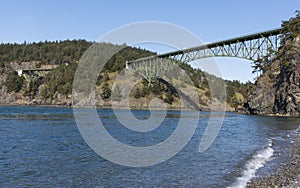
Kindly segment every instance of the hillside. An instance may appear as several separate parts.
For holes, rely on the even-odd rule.
[[[0,68],[1,73],[0,82],[1,86],[0,95],[0,104],[5,105],[57,105],[72,106],[72,85],[74,74],[81,56],[94,43],[83,40],[68,40],[64,41],[46,42],[15,44],[0,44]],[[118,91],[119,93],[111,95],[112,86],[116,77],[125,67],[125,62],[131,60],[153,55],[154,53],[146,50],[124,46],[123,50],[114,55],[105,66],[98,79],[96,89],[97,107],[106,107],[111,106],[112,102],[119,103],[123,103],[119,99],[123,91]],[[133,108],[144,108],[148,107],[150,99],[157,97],[163,100],[169,108],[180,108],[180,103],[178,94],[161,82],[157,82],[150,84],[144,81],[140,81],[133,89],[130,94],[130,106]],[[203,71],[193,69],[190,65],[182,64],[181,66],[188,74],[193,82],[199,95],[199,108],[207,111],[210,107],[210,93],[207,79]],[[251,84],[243,84],[237,81],[226,81],[228,97],[227,96],[228,109],[232,110],[240,108],[247,98],[247,91]],[[36,79],[25,79],[24,76],[18,76],[17,71],[21,69],[35,69],[37,68],[53,68],[46,76]],[[105,43],[100,44],[107,50],[112,50],[116,45]],[[209,76],[211,80],[215,80],[220,79],[213,76]]]
[[[250,92],[249,100],[245,105],[248,111],[252,114],[288,116],[300,117],[300,46],[300,12],[296,11],[296,16],[287,21],[283,22],[282,26],[284,30],[281,42],[281,47],[275,57],[271,62],[260,62],[266,66],[262,66],[263,74],[259,77],[254,86],[252,92]]]

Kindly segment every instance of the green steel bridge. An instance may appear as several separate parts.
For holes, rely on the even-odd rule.
[[[50,71],[54,69],[52,68],[34,68],[32,69],[23,69],[17,70],[19,76],[23,76],[27,81],[32,81],[30,80],[38,79],[44,77],[45,77],[45,75]]]
[[[212,57],[233,57],[246,59],[255,62],[260,61],[264,58],[270,59],[274,57],[280,46],[280,41],[282,28],[278,28],[280,29],[276,29],[235,38],[207,44],[190,48],[167,53],[148,57],[126,62],[126,68],[133,71],[138,73],[144,77],[149,82],[153,81],[153,79],[162,78],[162,73],[169,70],[174,62],[186,63],[194,61],[200,59]]]
[[[172,71],[174,68],[174,63],[186,63],[205,58],[214,57],[232,57],[241,58],[256,62],[256,61],[260,61],[264,58],[270,58],[274,57],[280,46],[281,32],[282,28],[276,29],[235,38],[202,45],[190,48],[157,55],[126,62],[126,68],[139,74],[149,82],[159,79],[163,79],[163,74],[167,71]],[[24,76],[26,80],[30,80],[43,77],[53,68],[37,68],[35,69],[26,69],[18,70],[19,76]]]

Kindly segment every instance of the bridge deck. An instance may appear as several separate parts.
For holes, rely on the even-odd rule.
[[[50,68],[37,68],[35,69],[22,69],[23,72],[32,71],[50,71],[54,69]]]
[[[158,58],[165,58],[178,55],[192,52],[201,50],[214,48],[219,46],[228,45],[239,42],[242,42],[250,40],[258,39],[263,37],[267,37],[281,34],[282,30],[282,28],[278,28],[280,29],[275,29],[263,32],[252,34],[230,39],[202,45],[186,49],[182,50],[175,51],[167,53],[157,55],[148,57],[142,58],[128,62],[128,64],[139,61],[148,60]]]

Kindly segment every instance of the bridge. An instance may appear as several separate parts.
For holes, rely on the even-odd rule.
[[[186,49],[158,55],[139,59],[127,62],[126,63],[126,68],[133,71],[138,73],[144,77],[148,82],[152,82],[154,80],[158,78],[162,78],[162,74],[166,71],[169,71],[172,67],[173,62],[186,63],[194,61],[200,59],[212,57],[233,57],[246,59],[254,62],[258,62],[266,58],[270,60],[274,57],[280,46],[280,40],[282,28],[278,28],[280,29],[276,29],[235,38],[207,44]]]
[[[50,71],[54,69],[52,68],[36,68],[34,69],[23,69],[17,70],[18,74],[21,78],[22,75],[25,79],[25,80],[30,81],[35,79],[39,79],[40,78],[45,77],[45,75]]]

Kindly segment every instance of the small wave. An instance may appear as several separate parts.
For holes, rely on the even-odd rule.
[[[247,162],[245,166],[245,170],[242,172],[242,176],[237,178],[236,182],[231,186],[227,188],[242,188],[246,187],[247,183],[248,182],[254,177],[257,170],[264,166],[265,163],[271,160],[272,154],[273,156],[274,151],[272,148],[272,142],[273,141],[269,140],[269,144],[267,148],[264,149],[259,151]]]
[[[300,124],[298,127],[294,132],[296,134],[300,133]]]

